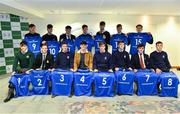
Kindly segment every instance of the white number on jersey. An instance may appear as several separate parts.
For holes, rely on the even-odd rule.
[[[36,44],[34,43],[33,42],[32,46],[35,51],[36,48]]]
[[[171,86],[172,84],[172,79],[170,77],[168,80],[168,86]]]
[[[85,76],[82,76],[80,79],[80,80],[83,84],[85,81]]]
[[[136,45],[138,45],[142,43],[142,39],[136,39]]]
[[[107,81],[105,80],[108,78],[103,78],[102,83],[102,85],[106,85]]]
[[[147,83],[150,77],[150,75],[146,75],[147,79],[146,77],[146,81]]]
[[[64,80],[64,75],[60,75],[61,79],[60,77],[60,82],[63,82]]]
[[[126,79],[126,74],[124,74],[122,78],[123,81],[127,80]]]
[[[18,85],[20,85],[21,80],[22,79],[18,78]]]
[[[52,49],[48,49],[50,50],[50,54],[54,55],[55,53],[55,49],[53,47]]]
[[[38,81],[38,86],[42,86],[41,79],[36,80]]]

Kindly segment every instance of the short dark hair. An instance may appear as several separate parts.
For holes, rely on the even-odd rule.
[[[72,29],[71,26],[68,25],[64,28],[67,29]]]
[[[119,42],[118,40],[118,46],[120,43],[124,43],[124,41],[120,40]]]
[[[99,42],[99,47],[106,44],[105,43],[105,42]]]
[[[162,44],[164,43],[160,41],[159,41],[155,43],[157,44],[155,45]]]
[[[106,23],[103,21],[102,20],[99,24],[100,26],[104,26]]]
[[[53,25],[52,24],[48,24],[47,27],[49,29],[53,28]]]
[[[145,45],[144,44],[140,44],[136,47],[138,48],[145,47]]]
[[[61,46],[65,44],[67,45],[69,44],[65,41],[64,40],[61,44]]]
[[[35,24],[29,24],[29,28],[35,27]]]
[[[82,45],[87,45],[87,42],[85,41],[83,41],[79,44]]]
[[[48,48],[48,44],[46,43],[41,43],[41,46],[39,47],[47,46]]]
[[[115,27],[119,28],[117,27],[122,27],[122,25],[121,24],[117,24],[118,25]]]
[[[83,26],[82,24],[82,29],[84,29],[84,28],[88,27],[88,26],[84,24]]]
[[[20,42],[20,46],[22,46],[26,45],[27,47],[27,42],[23,40],[23,41]]]
[[[144,27],[140,24],[138,24],[137,26],[136,24],[136,28],[141,27],[142,28]]]

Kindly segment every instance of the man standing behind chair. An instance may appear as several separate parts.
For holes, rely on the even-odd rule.
[[[110,39],[111,37],[109,32],[105,30],[105,22],[103,21],[101,21],[99,25],[100,29],[101,30],[97,32],[96,35],[103,35],[104,40],[105,38],[106,48],[106,52],[108,49],[108,45],[110,45]]]
[[[168,72],[169,72],[171,67],[168,57],[167,53],[164,51],[163,50],[163,43],[161,41],[157,41],[159,42],[156,42],[156,51],[155,51],[150,54],[150,58],[153,69],[157,72],[155,73]]]
[[[65,33],[61,35],[60,34],[60,38],[59,41],[61,45],[63,43],[61,42],[66,42],[68,46],[68,50],[69,52],[74,54],[75,52],[75,44],[74,44],[76,37],[75,35],[71,34],[71,28],[72,30],[71,26],[67,25],[65,28],[66,33]]]
[[[36,26],[34,24],[30,24],[29,27],[29,33],[28,33],[25,35],[24,40],[27,42],[28,50],[32,52],[34,54],[35,58],[36,56],[40,51],[40,46],[42,42],[42,38],[41,38],[40,34],[36,33]]]
[[[42,43],[45,43],[47,41],[57,41],[57,36],[53,34],[52,35],[53,29],[53,25],[52,24],[48,24],[47,27],[47,33],[46,34],[42,36]]]
[[[140,69],[143,69],[141,70],[146,69],[151,69],[152,68],[150,63],[150,59],[148,55],[144,53],[145,46],[143,44],[139,44],[137,47],[138,51],[139,52],[134,55],[132,55],[130,63],[130,67],[132,68],[129,68],[134,70],[134,72],[136,72]]]
[[[91,52],[92,48],[94,45],[94,40],[90,34],[88,32],[88,26],[84,24],[83,26],[82,24],[82,31],[83,33],[76,38],[75,43],[75,44],[79,51],[81,43],[83,41],[85,41],[87,44],[87,49],[90,53]]]
[[[49,54],[48,51],[48,47],[47,43],[43,43],[45,44],[41,44],[41,51],[37,56],[35,60],[34,67],[32,68],[37,69],[45,70],[52,69],[54,66],[54,59],[53,55]]]
[[[67,25],[65,28],[65,32],[67,33],[65,33],[61,35],[60,34],[59,42],[61,43],[66,40],[69,39],[73,41],[75,41],[75,37],[76,39],[75,35],[71,34],[71,28],[72,30],[71,26]]]
[[[39,36],[40,38],[40,34],[36,32],[36,26],[33,24],[29,24],[29,33],[25,34],[25,37],[32,37]]]
[[[149,32],[142,32],[143,30],[143,26],[140,24],[139,23],[136,27],[136,31],[138,32],[132,32],[127,34],[128,36],[128,45],[130,45],[130,52],[128,52],[132,55],[136,54],[138,52],[137,47],[139,44],[143,44],[145,48],[146,44],[147,43],[152,44],[153,42],[153,37],[151,33]]]

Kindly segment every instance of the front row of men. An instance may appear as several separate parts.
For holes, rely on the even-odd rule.
[[[68,51],[68,45],[64,42],[61,47],[61,51],[56,55],[55,62],[53,55],[49,54],[48,51],[48,46],[46,43],[41,45],[41,51],[37,56],[35,60],[33,53],[32,54],[29,50],[28,52],[27,42],[23,41],[20,44],[20,50],[18,54],[16,54],[13,66],[13,74],[16,73],[29,73],[30,70],[33,69],[51,70],[52,71],[55,69],[63,69],[70,70],[75,72],[79,69],[84,69],[84,70],[88,69],[91,71],[97,72],[102,71],[102,72],[106,71],[113,72],[113,70],[117,71],[121,69],[125,69],[132,70],[136,73],[138,69],[151,69],[157,73],[166,72],[170,70],[171,66],[169,62],[167,53],[162,50],[163,46],[163,43],[159,41],[156,44],[156,50],[150,54],[150,58],[146,53],[145,55],[144,50],[145,46],[141,44],[139,45],[138,46],[138,53],[134,55],[133,54],[130,60],[129,53],[125,51],[125,43],[122,41],[118,42],[118,50],[111,55],[109,52],[106,51],[106,44],[102,42],[99,43],[100,51],[96,53],[95,54],[93,58],[92,53],[87,51],[87,43],[83,40],[80,45],[80,50],[79,50],[73,55],[69,52]],[[4,102],[8,102],[14,95],[14,91],[15,87],[11,82],[9,85],[9,90],[8,95]]]

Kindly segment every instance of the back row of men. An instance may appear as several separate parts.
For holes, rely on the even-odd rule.
[[[99,42],[103,42],[106,43],[106,52],[108,49],[108,45],[111,45],[112,47],[112,52],[115,52],[117,49],[117,45],[119,41],[123,41],[126,45],[130,45],[130,54],[132,55],[137,53],[137,45],[141,44],[146,45],[146,43],[148,43],[152,44],[153,42],[153,38],[150,32],[142,32],[143,28],[143,26],[139,24],[136,27],[136,31],[138,32],[134,32],[128,33],[126,34],[122,32],[122,25],[120,24],[117,25],[117,34],[112,35],[111,36],[109,32],[105,30],[105,22],[103,21],[101,22],[100,23],[100,31],[96,33],[96,35],[95,36],[91,36],[88,32],[88,26],[86,25],[82,25],[82,31],[83,33],[77,37],[71,34],[71,26],[66,26],[65,29],[66,33],[60,35],[59,42],[56,35],[52,34],[53,29],[53,25],[49,24],[47,26],[47,34],[43,35],[41,39],[40,34],[36,33],[36,27],[34,24],[30,24],[29,27],[29,33],[25,35],[25,41],[30,42],[31,47],[30,50],[35,52],[35,57],[38,52],[38,47],[40,47],[38,43],[39,42],[46,43],[44,42],[53,41],[57,41],[61,44],[62,42],[66,42],[67,43],[69,47],[69,51],[72,53],[74,53],[76,49],[80,49],[80,44],[82,41],[86,41],[87,43],[88,52],[92,50],[92,47],[95,47],[95,52],[98,52],[99,50]],[[55,43],[52,45],[56,45]],[[37,48],[36,49],[36,50],[33,49]]]

